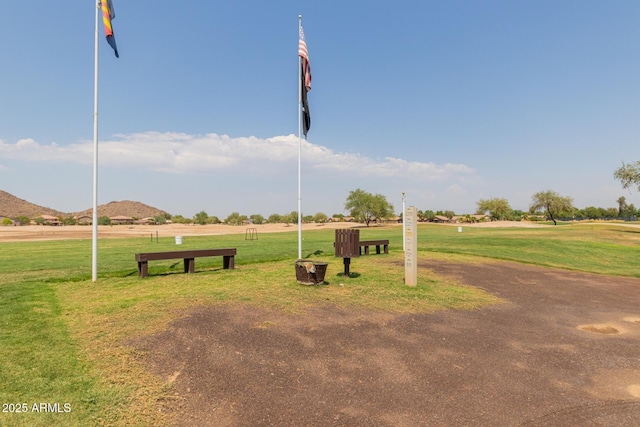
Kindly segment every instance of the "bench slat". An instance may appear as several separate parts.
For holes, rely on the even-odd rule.
[[[135,254],[136,261],[161,260],[183,258],[191,258],[211,256],[235,256],[237,252],[237,248],[223,248],[221,249],[211,249],[189,250],[179,251],[161,252],[139,253]]]
[[[370,240],[366,241],[360,241],[359,245],[362,246],[384,245],[388,245],[389,244],[389,240]]]
[[[361,248],[364,247],[365,249],[365,255],[370,255],[369,246],[376,246],[376,254],[381,254],[381,245],[384,249],[384,253],[388,255],[389,240],[370,240],[366,241],[359,241],[359,251],[361,254]]]
[[[195,273],[195,257],[223,256],[223,269],[234,269],[234,258],[237,252],[237,248],[222,248],[220,249],[209,249],[189,250],[162,252],[140,253],[135,254],[135,258],[138,263],[138,271],[139,277],[148,277],[148,261],[153,260],[184,259],[184,273]]]

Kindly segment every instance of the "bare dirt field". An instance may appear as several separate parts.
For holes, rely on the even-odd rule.
[[[239,234],[245,233],[248,228],[255,228],[258,233],[281,232],[291,232],[297,230],[297,224],[266,224],[243,226],[235,226],[218,224],[212,225],[178,224],[165,224],[161,225],[122,225],[98,226],[98,238],[146,237],[157,234],[161,237],[208,235]],[[92,227],[87,225],[79,226],[56,226],[30,225],[28,226],[0,226],[0,241],[56,240],[65,239],[92,239]],[[527,222],[505,221],[494,221],[485,223],[469,224],[443,224],[443,226],[460,226],[473,228],[482,227],[546,227],[548,226]],[[357,227],[366,227],[364,223],[344,222],[337,223],[315,224],[303,224],[303,230],[346,228]],[[401,224],[393,224],[386,227],[401,227]],[[372,229],[379,226],[371,225]]]
[[[248,228],[255,228],[258,233],[281,232],[288,232],[297,231],[297,224],[290,225],[284,224],[267,224],[244,226],[235,226],[218,224],[212,225],[178,224],[165,224],[161,225],[124,225],[98,226],[98,238],[146,237],[157,234],[161,237],[209,235],[240,234],[245,233]],[[30,225],[28,226],[0,226],[0,241],[56,240],[65,239],[92,239],[92,226],[48,226]],[[303,230],[344,228],[353,227],[364,227],[364,224],[356,223],[329,223],[325,224],[303,224]]]

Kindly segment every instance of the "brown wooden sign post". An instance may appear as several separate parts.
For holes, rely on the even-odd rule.
[[[335,257],[343,257],[344,267],[344,276],[350,276],[350,259],[353,257],[360,257],[359,236],[359,230],[355,229],[335,229]]]

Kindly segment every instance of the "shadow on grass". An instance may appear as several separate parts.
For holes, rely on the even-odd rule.
[[[316,250],[315,252],[307,254],[304,258],[305,259],[307,259],[311,257],[312,256],[318,256],[324,254],[324,251],[320,250]]]
[[[345,273],[339,273],[336,275],[337,277],[348,278],[357,278],[361,276],[361,274],[356,272],[352,272],[348,275],[343,274]]]

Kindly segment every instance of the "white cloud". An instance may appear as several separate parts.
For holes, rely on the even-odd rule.
[[[0,139],[0,153],[4,159],[12,159],[30,161],[36,162],[53,160],[60,161],[83,162],[85,158],[92,159],[92,145],[83,143],[77,144],[70,144],[66,146],[60,146],[54,142],[49,145],[40,144],[32,139],[28,138],[19,140],[14,144],[9,144]]]
[[[298,153],[298,137],[294,135],[278,136],[264,139],[255,137],[232,137],[217,134],[193,135],[181,133],[151,131],[128,134],[117,134],[114,138],[99,141],[99,165],[172,173],[212,172],[240,168],[246,173],[258,174],[262,172],[277,170],[296,161]],[[425,162],[388,157],[381,160],[364,156],[358,153],[337,153],[326,147],[302,140],[302,155],[303,167],[332,174],[356,175],[361,177],[406,178],[423,181],[463,180],[474,175],[474,170],[463,164]],[[32,139],[21,139],[13,145],[0,140],[0,157],[34,162],[51,161],[64,161],[91,165],[93,159],[93,141],[88,141],[63,145],[54,143],[47,145],[38,143]]]

